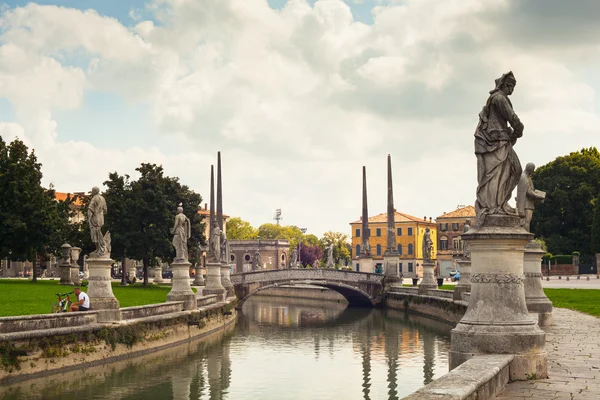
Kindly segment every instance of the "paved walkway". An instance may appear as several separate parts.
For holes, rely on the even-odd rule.
[[[600,400],[600,319],[578,312],[560,308],[553,308],[554,325],[544,329],[546,333],[546,348],[548,355],[548,363],[549,379],[533,381],[523,381],[510,383],[497,398],[504,400],[548,400],[555,399]]]

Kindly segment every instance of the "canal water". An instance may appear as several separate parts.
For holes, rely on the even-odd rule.
[[[350,308],[335,302],[254,296],[246,302],[235,325],[203,342],[195,342],[132,359],[26,381],[0,388],[0,399],[141,399],[274,399],[398,399],[413,392],[448,371],[449,326],[433,321],[390,310]]]

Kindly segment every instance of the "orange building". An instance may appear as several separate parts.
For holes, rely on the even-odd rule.
[[[422,278],[422,263],[423,259],[422,250],[422,240],[426,228],[430,228],[430,236],[433,243],[432,258],[435,259],[437,252],[437,235],[436,224],[432,222],[432,218],[419,218],[396,211],[395,216],[396,243],[400,261],[400,270],[405,277],[412,277],[415,273]],[[383,257],[387,244],[387,214],[383,213],[369,218],[368,225],[370,232],[369,244],[370,244],[372,256],[376,263],[376,266],[382,267],[383,263]],[[359,220],[350,223],[352,230],[352,259],[357,260],[359,255],[362,242],[362,216]]]
[[[456,270],[456,259],[463,256],[463,245],[461,236],[463,232],[465,222],[469,221],[472,227],[476,214],[474,207],[470,205],[457,208],[456,210],[439,216],[436,219],[439,240],[437,257],[438,265],[438,277],[450,277],[450,270]]]

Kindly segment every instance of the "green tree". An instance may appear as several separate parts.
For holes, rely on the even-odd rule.
[[[41,166],[38,162],[34,150],[30,151],[22,141],[16,139],[7,146],[0,136],[0,222],[0,257],[16,261],[31,261],[33,265],[32,282],[36,282],[38,274],[37,257],[45,255],[52,243],[53,236],[55,232],[63,222],[59,213],[54,191],[43,188],[41,184],[42,175]]]
[[[351,257],[350,248],[351,246],[347,235],[339,232],[327,231],[323,236],[320,241],[324,256],[322,260],[322,264],[325,264],[327,260],[325,259],[327,254],[327,250],[330,245],[333,244],[333,255],[335,264],[338,265],[342,262],[346,265],[350,261]]]
[[[592,253],[600,253],[600,194],[596,199],[595,203],[595,207],[592,225],[591,236],[591,249]]]
[[[547,192],[545,202],[536,206],[531,225],[532,231],[536,236],[544,239],[550,252],[554,254],[570,254],[574,251],[580,251],[583,259],[591,259],[591,233],[594,207],[600,188],[600,153],[596,148],[592,147],[560,157],[536,170],[533,175],[534,187]]]
[[[151,164],[142,164],[137,170],[141,176],[137,181],[130,181],[128,175],[120,176],[116,172],[109,174],[109,180],[104,183],[108,189],[104,194],[107,204],[108,211],[105,217],[105,226],[111,233],[113,258],[122,260],[125,256],[135,259],[142,260],[144,269],[144,285],[148,285],[148,268],[157,264],[158,260],[165,262],[171,262],[175,254],[171,241],[173,236],[170,232],[178,204],[182,205],[184,212],[191,222],[191,236],[187,243],[190,254],[190,261],[197,262],[199,245],[206,243],[203,235],[204,224],[198,210],[202,197],[180,183],[179,179],[165,176],[162,166]]]
[[[258,230],[252,226],[249,222],[243,220],[239,217],[233,217],[228,220],[226,224],[227,239],[238,240],[250,240],[258,238]]]

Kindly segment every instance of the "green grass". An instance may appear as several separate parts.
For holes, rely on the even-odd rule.
[[[561,289],[549,288],[544,290],[545,293],[552,302],[554,307],[565,308],[583,312],[600,318],[600,290],[596,289]]]
[[[63,293],[72,292],[72,287],[58,285],[58,280],[41,280],[32,284],[30,280],[0,279],[0,316],[8,316],[38,314],[45,314],[50,313],[52,304],[56,302],[56,293]],[[113,292],[120,303],[121,307],[137,306],[141,305],[161,303],[166,301],[166,297],[171,288],[170,286],[164,286],[152,285],[144,288],[140,283],[124,287],[119,286],[119,282],[112,282]],[[74,293],[70,299],[75,300]],[[88,291],[84,286],[83,291]]]

